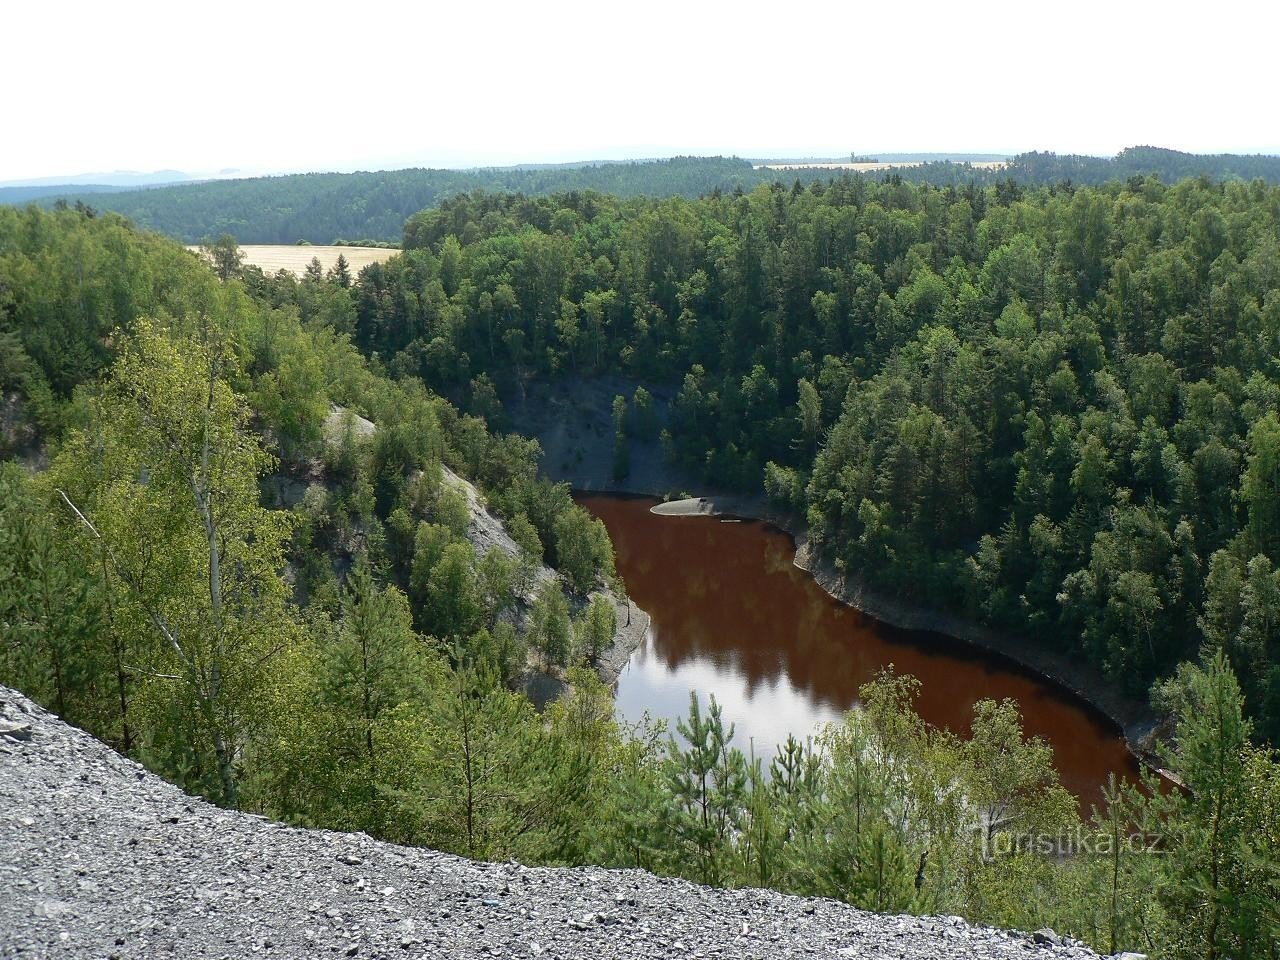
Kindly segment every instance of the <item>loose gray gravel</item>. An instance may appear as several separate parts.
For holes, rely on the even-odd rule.
[[[1096,957],[1086,948],[1043,931],[1033,935],[970,926],[958,919],[876,916],[833,901],[793,897],[760,890],[716,890],[632,870],[550,869],[476,862],[428,850],[400,847],[358,835],[292,828],[195,800],[8,689],[0,686],[0,956],[30,958],[278,957],[283,958],[592,957],[723,957],[980,958],[1030,960]]]

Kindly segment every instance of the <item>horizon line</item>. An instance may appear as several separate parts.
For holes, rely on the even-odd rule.
[[[329,167],[263,169],[227,167],[214,171],[187,171],[174,166],[164,166],[150,170],[124,168],[73,174],[40,174],[1,180],[0,188],[59,186],[135,186],[139,188],[168,186],[186,183],[323,174],[387,173],[408,170],[436,170],[461,172],[603,165],[618,165],[661,162],[679,159],[734,159],[757,163],[845,162],[852,152],[835,153],[814,151],[790,153],[674,153],[616,157],[600,156],[566,160],[530,160],[507,162],[434,165],[428,162],[373,161],[369,164],[341,164]],[[1232,150],[1201,152],[1144,144],[1135,144],[1112,153],[1078,152],[1036,149],[1014,151],[944,150],[877,150],[853,151],[858,157],[936,158],[939,163],[954,157],[956,163],[969,159],[1010,159],[1030,152],[1112,160],[1125,150],[1144,146],[1197,156],[1280,157],[1280,149]],[[153,177],[163,174],[176,174],[179,179],[133,184],[114,184],[106,182],[106,178]]]

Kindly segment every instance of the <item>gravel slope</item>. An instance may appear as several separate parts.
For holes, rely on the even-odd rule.
[[[291,828],[220,809],[186,795],[5,687],[0,687],[0,956],[30,958],[276,957],[288,958],[585,957],[735,957],[978,958],[1037,960],[1096,956],[1073,944],[1041,943],[1025,935],[968,926],[957,919],[876,916],[832,901],[804,899],[755,890],[715,890],[634,871],[534,869],[514,864],[478,863],[428,850],[397,847],[359,835]]]

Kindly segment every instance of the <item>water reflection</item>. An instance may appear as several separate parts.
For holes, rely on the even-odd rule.
[[[793,566],[794,548],[788,535],[755,521],[729,522],[707,517],[668,517],[651,514],[652,499],[582,494],[578,502],[604,521],[615,544],[618,569],[632,598],[654,618],[646,644],[637,651],[618,683],[617,710],[624,719],[635,722],[646,712],[670,722],[687,711],[689,689],[715,696],[736,728],[735,743],[745,750],[753,740],[757,754],[768,758],[789,733],[806,736],[819,724],[838,717],[855,703],[858,688],[888,664],[921,680],[920,712],[928,722],[967,734],[972,705],[979,699],[1012,697],[1019,702],[1027,730],[1052,743],[1063,783],[1087,804],[1094,801],[1109,772],[1133,778],[1137,764],[1109,724],[1079,700],[1001,659],[949,638],[888,627],[830,598],[808,575]]]

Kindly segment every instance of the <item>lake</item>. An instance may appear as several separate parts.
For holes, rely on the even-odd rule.
[[[1109,773],[1134,780],[1138,767],[1115,725],[1079,697],[1001,656],[941,634],[899,629],[875,620],[830,597],[808,574],[794,566],[794,543],[788,534],[760,521],[701,516],[660,516],[649,512],[657,499],[630,496],[579,494],[576,501],[604,522],[614,542],[618,572],[631,598],[653,618],[648,635],[619,678],[616,703],[620,718],[633,723],[646,714],[667,719],[670,731],[686,712],[691,688],[704,699],[713,694],[736,731],[734,744],[768,759],[789,734],[805,737],[823,722],[836,719],[856,703],[858,689],[887,664],[922,681],[917,710],[929,723],[967,735],[972,705],[980,699],[1014,698],[1021,707],[1025,731],[1052,744],[1063,784],[1087,806],[1096,801]]]

